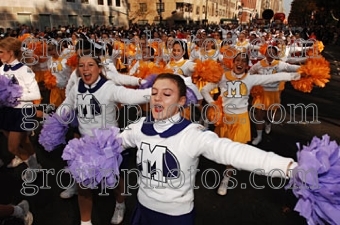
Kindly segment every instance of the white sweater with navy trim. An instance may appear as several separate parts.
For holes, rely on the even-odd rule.
[[[180,120],[179,113],[170,119],[162,122],[152,122],[144,123],[145,119],[141,119],[138,123],[129,125],[129,128],[123,131],[120,135],[123,141],[123,148],[137,147],[137,166],[140,171],[140,178],[138,194],[138,199],[141,204],[150,209],[158,212],[174,216],[178,216],[191,212],[194,205],[194,191],[195,177],[200,155],[221,164],[231,165],[238,169],[252,171],[258,169],[263,169],[266,175],[271,171],[275,169],[283,171],[282,176],[286,173],[288,165],[294,160],[290,158],[285,158],[270,152],[266,152],[249,145],[238,143],[225,138],[219,138],[214,132],[206,131],[204,127],[198,124],[191,123],[185,120],[176,124],[173,123]]]

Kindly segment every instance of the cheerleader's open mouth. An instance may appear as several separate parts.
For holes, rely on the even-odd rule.
[[[153,106],[155,112],[158,113],[163,111],[164,107],[161,105],[157,104]]]
[[[234,68],[235,71],[233,71],[237,74],[239,74],[244,73],[245,69],[244,66],[240,65],[236,65]]]
[[[83,78],[85,82],[91,81],[92,74],[88,73],[83,73]]]

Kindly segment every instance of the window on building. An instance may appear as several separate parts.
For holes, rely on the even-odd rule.
[[[75,0],[66,0],[66,2],[70,2],[75,3]]]
[[[131,7],[130,3],[127,3],[127,7],[128,11],[130,11]]]
[[[98,0],[98,5],[104,5],[104,0]]]
[[[184,3],[176,3],[176,10],[180,12],[183,12],[184,10]]]
[[[89,4],[89,0],[81,0],[81,3],[88,4]]]
[[[83,24],[86,28],[87,27],[91,26],[91,16],[89,15],[84,15],[83,18]]]
[[[78,26],[77,15],[70,15],[68,16],[69,20],[69,24],[72,25]]]
[[[202,13],[205,14],[206,12],[206,7],[204,6],[202,6]]]
[[[197,6],[196,9],[196,15],[199,15],[200,13],[200,6]]]
[[[40,14],[39,17],[40,27],[42,30],[46,27],[51,27],[50,15],[48,14]]]
[[[116,0],[115,3],[116,7],[121,7],[121,0]]]
[[[141,3],[139,4],[140,6],[140,12],[146,13],[147,11],[147,4],[145,3]]]
[[[107,0],[107,4],[108,6],[112,6],[112,0]]]
[[[24,24],[28,26],[31,26],[31,20],[30,16],[32,16],[28,13],[18,13],[17,15],[17,19],[20,24],[22,25]]]
[[[148,22],[148,20],[138,20],[138,25],[146,25]]]

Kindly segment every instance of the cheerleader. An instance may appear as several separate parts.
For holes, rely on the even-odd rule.
[[[281,169],[285,177],[289,174],[289,170],[295,168],[296,164],[293,159],[281,157],[271,152],[266,152],[249,145],[238,143],[225,138],[219,138],[215,133],[208,131],[202,126],[191,122],[181,117],[178,106],[183,106],[186,102],[186,86],[183,80],[179,76],[172,74],[160,74],[153,85],[150,105],[152,105],[150,117],[143,118],[130,126],[131,129],[125,130],[119,135],[122,139],[124,148],[137,147],[137,164],[140,169],[140,184],[137,195],[137,204],[133,215],[131,224],[136,225],[195,225],[194,200],[194,184],[200,155],[218,163],[231,164],[237,168],[251,171],[260,168],[264,169],[264,174],[268,174],[272,169]],[[154,166],[157,175],[150,170],[150,164]]]
[[[233,71],[227,71],[223,74],[219,83],[208,83],[201,91],[204,98],[209,104],[214,104],[214,100],[210,94],[210,91],[218,87],[220,88],[221,92],[223,116],[218,118],[220,124],[216,124],[215,132],[221,137],[225,137],[237,142],[246,143],[251,140],[251,135],[250,122],[248,112],[248,108],[249,92],[254,85],[264,84],[277,81],[299,79],[299,75],[296,73],[279,73],[274,76],[248,75],[247,70],[249,59],[248,55],[240,52],[235,57],[233,60]],[[227,166],[227,171],[229,168],[229,172],[223,179],[217,193],[221,195],[226,195],[229,179],[231,175],[231,170],[232,166]]]
[[[203,97],[199,91],[198,87],[192,82],[192,78],[191,77],[194,71],[195,63],[190,60],[188,55],[187,48],[187,44],[183,41],[175,40],[172,44],[172,58],[168,64],[167,64],[166,68],[172,69],[174,74],[180,75],[183,76],[187,86],[193,91],[198,101],[198,105],[201,105],[203,98]],[[188,119],[192,118],[191,115],[190,108],[192,107],[188,107],[184,112],[184,117]]]
[[[59,48],[56,40],[52,40],[52,41],[48,46],[48,55],[50,56],[48,62],[49,70],[45,77],[45,85],[50,91],[50,99],[49,103],[57,108],[64,101],[65,97],[65,89],[68,81],[73,70],[67,65],[67,60],[63,52],[58,53]],[[50,77],[53,76],[54,78]]]
[[[150,96],[150,89],[140,90],[127,89],[121,86],[117,86],[111,81],[104,76],[104,68],[100,60],[96,56],[87,55],[79,58],[77,73],[79,73],[79,77],[67,96],[62,105],[67,105],[78,110],[79,131],[81,135],[92,135],[92,129],[97,128],[103,128],[113,126],[117,127],[117,122],[115,119],[116,109],[115,104],[119,103],[134,104],[139,104],[147,102],[146,96]],[[78,199],[81,217],[81,225],[91,225],[92,197],[91,190],[78,187]],[[56,112],[60,115],[69,107],[59,107]],[[106,110],[101,109],[104,105]]]
[[[234,49],[235,47],[238,51],[242,51],[243,52],[247,51],[250,44],[248,40],[247,41],[246,36],[244,32],[241,32],[238,36],[238,38],[235,44]]]
[[[23,162],[31,169],[37,169],[41,168],[37,161],[34,148],[29,139],[30,132],[34,129],[37,124],[25,122],[29,116],[35,115],[35,109],[33,103],[34,100],[41,98],[38,85],[35,79],[35,75],[30,68],[20,62],[20,57],[22,56],[21,47],[21,41],[15,38],[9,37],[0,41],[0,60],[4,63],[0,68],[0,76],[5,76],[11,79],[13,83],[15,83],[21,86],[23,92],[19,99],[19,104],[14,107],[0,107],[0,129],[8,141],[8,149],[14,156],[14,158],[8,166],[11,168],[16,167]],[[22,175],[23,179],[32,179],[32,172],[26,172],[30,170],[26,170]]]
[[[113,81],[116,85],[137,86],[141,84],[142,81],[143,80],[132,76],[128,76],[123,74],[120,74],[117,70],[112,59],[108,57],[99,56],[102,52],[101,46],[99,46],[94,43],[88,42],[89,41],[84,41],[83,45],[78,45],[76,46],[77,54],[79,55],[84,53],[79,50],[85,51],[89,51],[90,49],[94,49],[96,55],[101,61],[105,70],[103,72],[107,78]],[[76,83],[78,79],[77,70],[74,70],[70,76],[70,78],[67,83],[65,93],[66,91],[66,96],[67,96],[72,88]],[[83,47],[83,49],[80,48]]]
[[[256,117],[257,121],[263,121],[263,119],[267,119],[266,120],[265,124],[261,123],[256,123],[257,136],[252,142],[253,145],[257,145],[261,142],[262,138],[263,129],[265,128],[265,133],[269,134],[271,130],[271,124],[269,120],[265,115],[274,115],[272,111],[271,114],[268,114],[267,110],[276,110],[280,102],[280,94],[284,87],[284,83],[276,82],[272,83],[268,83],[262,86],[264,90],[262,95],[254,99],[252,104],[255,108]],[[269,45],[267,49],[265,54],[265,58],[260,61],[251,67],[248,74],[255,74],[272,75],[276,76],[278,72],[296,72],[300,66],[296,65],[291,65],[276,59],[279,51],[278,47]]]
[[[195,65],[189,58],[187,50],[187,44],[183,41],[176,40],[171,43],[172,45],[172,56],[170,62],[168,63],[166,67],[172,69],[174,74],[177,74],[185,76],[190,77],[194,71],[194,67]]]

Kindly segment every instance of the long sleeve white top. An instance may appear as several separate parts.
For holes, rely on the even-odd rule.
[[[280,61],[277,63],[273,63],[270,66],[266,59],[263,59],[251,67],[249,71],[249,74],[274,75],[277,73],[282,72],[296,72],[300,66],[296,65],[292,65],[288,63]],[[278,91],[279,89],[279,81],[275,81],[277,82],[269,83],[262,85],[265,91]],[[262,61],[264,61],[264,62],[267,66],[262,66]]]
[[[80,77],[72,88],[64,101],[57,110],[57,112],[60,116],[64,110],[69,110],[73,109],[78,111],[79,130],[82,136],[85,134],[92,135],[92,129],[97,128],[104,128],[118,125],[116,115],[117,108],[117,103],[132,104],[140,104],[148,102],[151,94],[151,89],[138,90],[130,89],[115,85],[111,80],[107,80],[104,78],[99,77],[97,81],[90,87],[83,82]]]
[[[285,158],[270,152],[266,152],[249,145],[238,143],[225,138],[219,138],[214,132],[208,131],[201,125],[192,123],[186,120],[180,122],[180,116],[177,114],[170,119],[163,121],[145,123],[143,117],[138,123],[129,125],[129,129],[124,130],[120,135],[124,148],[137,147],[137,167],[140,171],[138,197],[139,202],[144,206],[152,210],[162,213],[174,216],[178,216],[191,212],[194,204],[194,187],[199,159],[201,155],[220,164],[231,165],[237,169],[251,171],[262,169],[263,175],[267,175],[274,170],[282,170],[281,177],[285,177],[288,166],[294,161],[290,158]],[[273,176],[280,176],[279,172]]]
[[[112,80],[116,85],[137,86],[139,85],[139,78],[127,75],[121,74],[117,71],[115,66],[114,66],[112,62],[104,64],[105,73],[104,71],[104,73],[108,79]],[[65,91],[67,96],[72,88],[76,83],[78,79],[77,70],[74,70],[71,75],[69,80],[66,86],[66,90]]]
[[[222,78],[219,83],[208,83],[202,88],[201,93],[204,99],[209,103],[215,102],[210,94],[210,91],[218,87],[219,87],[221,91],[223,111],[227,114],[240,114],[248,111],[249,97],[250,91],[253,86],[258,85],[263,85],[269,83],[281,81],[289,81],[295,79],[297,73],[277,73],[271,76],[255,75],[246,75],[242,74],[243,78],[238,80],[233,81],[227,80],[226,76],[222,76]],[[237,75],[230,72],[235,76]]]
[[[39,100],[41,97],[39,87],[36,80],[35,79],[35,74],[28,66],[24,65],[23,65],[19,68],[13,71],[11,69],[5,72],[4,69],[5,64],[0,67],[0,75],[3,75],[10,79],[15,79],[18,83],[23,89],[23,91],[22,95],[19,100],[19,104],[14,108],[21,108],[30,106],[31,107],[33,103],[33,100]],[[20,63],[18,60],[14,60],[14,61],[7,65],[14,66]]]

